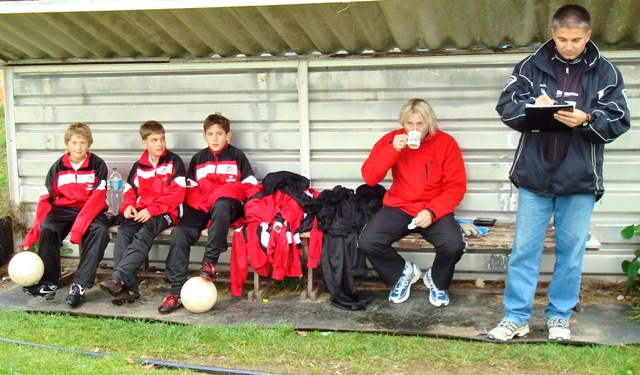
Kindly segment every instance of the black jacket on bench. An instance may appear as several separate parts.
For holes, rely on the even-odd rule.
[[[370,299],[359,297],[353,276],[364,275],[367,271],[365,255],[358,250],[358,238],[364,226],[371,216],[382,207],[382,200],[386,191],[383,186],[377,185],[373,186],[361,185],[355,194],[353,190],[338,185],[331,190],[325,190],[316,198],[319,209],[317,214],[318,226],[324,233],[322,249],[321,264],[325,285],[331,296],[331,303],[335,306],[343,309],[355,311],[365,309]]]

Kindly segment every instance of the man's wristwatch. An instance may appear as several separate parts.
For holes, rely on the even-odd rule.
[[[582,124],[582,126],[586,127],[587,126],[591,123],[592,119],[591,115],[590,113],[586,113],[586,117],[585,121]]]

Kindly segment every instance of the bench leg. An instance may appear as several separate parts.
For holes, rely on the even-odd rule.
[[[257,273],[253,271],[253,290],[249,291],[247,296],[249,301],[264,301],[268,299],[272,295],[276,288],[276,286],[273,280],[269,278],[263,278]]]
[[[307,268],[307,284],[306,289],[302,291],[301,296],[301,300],[311,299],[312,301],[316,301],[318,297],[323,291],[324,285],[318,269]]]
[[[260,280],[259,279],[259,275],[255,272],[253,272],[253,289],[249,291],[247,295],[248,301],[252,302],[256,300],[256,296],[259,289],[259,284]]]

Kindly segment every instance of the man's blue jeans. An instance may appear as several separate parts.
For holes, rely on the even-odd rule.
[[[505,318],[518,323],[527,323],[532,313],[533,302],[539,276],[544,240],[549,221],[553,214],[556,239],[555,261],[552,279],[547,292],[549,302],[545,310],[546,319],[555,317],[569,319],[573,308],[578,301],[584,253],[589,230],[590,220],[596,198],[596,194],[582,194],[549,198],[541,196],[521,188],[519,190],[515,237],[512,252],[509,260],[507,278],[504,297]]]

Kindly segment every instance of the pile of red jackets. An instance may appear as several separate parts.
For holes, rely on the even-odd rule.
[[[260,275],[265,277],[270,275],[273,280],[282,280],[286,277],[302,277],[300,259],[302,254],[301,231],[311,231],[308,252],[308,267],[317,268],[322,248],[322,232],[314,227],[314,202],[319,193],[309,187],[309,179],[291,172],[275,172],[267,175],[259,186],[260,192],[249,198],[245,204],[245,225],[234,232],[232,243],[231,260],[231,291],[233,296],[241,296],[244,283],[248,275],[249,265]]]

